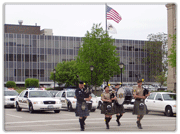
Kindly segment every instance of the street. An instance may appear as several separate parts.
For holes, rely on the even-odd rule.
[[[78,117],[76,117],[74,112],[69,112],[64,109],[63,111],[62,109],[60,113],[54,113],[53,111],[37,112],[30,114],[28,110],[23,109],[22,111],[18,112],[17,112],[15,108],[4,108],[4,130],[7,131],[41,131],[45,132],[56,131],[80,131],[80,127]],[[163,113],[155,112],[149,112],[149,114],[144,116],[144,117],[141,122],[143,129],[141,130],[137,128],[136,121],[136,115],[132,115],[132,111],[128,110],[120,120],[121,124],[121,126],[117,126],[116,120],[116,116],[114,114],[110,124],[110,129],[108,130],[106,128],[104,120],[104,115],[100,114],[100,110],[98,108],[95,112],[91,112],[85,123],[86,123],[85,127],[85,131],[174,131],[176,130],[176,117],[170,117],[164,116],[164,114]]]

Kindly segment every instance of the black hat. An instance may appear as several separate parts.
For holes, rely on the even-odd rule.
[[[117,83],[114,85],[117,86],[121,84]]]
[[[140,78],[137,82],[137,83],[141,83],[142,81]]]
[[[84,82],[82,81],[80,81],[79,84],[84,84]]]

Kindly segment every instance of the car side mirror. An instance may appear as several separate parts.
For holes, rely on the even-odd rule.
[[[25,98],[27,98],[26,94],[24,97]]]

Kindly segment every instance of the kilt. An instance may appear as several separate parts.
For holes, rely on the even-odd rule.
[[[138,115],[143,115],[148,114],[147,106],[145,105],[144,100],[143,101],[139,100],[135,100],[133,110],[133,114]],[[144,105],[144,107],[142,111],[139,107],[139,106],[140,103],[143,103]]]
[[[76,105],[76,111],[75,112],[76,116],[82,117],[89,116],[89,112],[87,104],[85,102],[85,110],[82,110],[81,108],[82,104],[78,103]]]
[[[114,114],[118,114],[118,113],[122,114],[125,113],[124,106],[122,105],[118,105],[117,102],[114,102],[114,107],[113,105],[114,113]]]
[[[107,103],[105,102],[104,104],[104,101],[101,107],[101,114],[109,115],[113,115],[114,113],[114,109],[113,108],[112,103]],[[111,111],[109,113],[107,110],[107,105],[111,105]]]

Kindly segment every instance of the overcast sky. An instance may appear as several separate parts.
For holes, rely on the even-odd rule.
[[[48,4],[40,5],[19,5],[5,4],[5,11],[4,20],[5,24],[18,24],[18,20],[23,20],[23,25],[35,25],[36,22],[38,26],[41,26],[41,30],[45,28],[53,30],[53,35],[58,36],[75,36],[81,37],[85,36],[86,30],[90,31],[94,23],[101,23],[105,31],[105,3],[93,3],[89,4],[85,3],[78,4],[80,5],[74,4],[68,4],[46,5]],[[111,20],[111,24],[116,28],[118,34],[110,34],[113,38],[120,39],[146,40],[147,40],[148,34],[162,32],[167,33],[167,9],[165,4],[138,4],[140,5],[135,4],[107,3],[107,5],[114,9],[121,15],[122,19],[123,20],[118,23]]]

